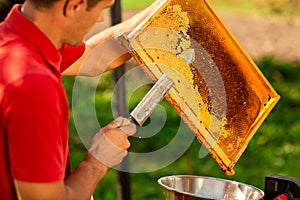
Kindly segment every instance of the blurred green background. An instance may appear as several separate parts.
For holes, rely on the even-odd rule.
[[[269,55],[255,59],[255,61],[258,66],[274,88],[281,96],[280,100],[254,136],[249,145],[234,168],[236,172],[234,176],[226,176],[219,168],[215,161],[208,155],[203,158],[198,157],[201,146],[197,140],[195,139],[186,152],[178,159],[171,164],[161,169],[145,173],[130,173],[131,185],[132,200],[160,200],[164,199],[161,187],[157,183],[157,179],[164,176],[180,174],[190,174],[202,176],[210,176],[234,180],[256,186],[263,189],[264,185],[264,177],[270,174],[278,174],[300,178],[300,173],[297,168],[300,164],[300,81],[299,77],[300,71],[300,60],[292,61],[279,59],[273,55]],[[250,1],[240,0],[210,0],[217,11],[238,15],[258,15],[265,16],[270,15],[282,18],[292,18],[299,21],[300,0],[254,0]],[[172,139],[177,131],[180,119],[171,106],[165,100],[162,104],[168,114],[168,120],[164,128],[155,136],[148,138],[131,138],[132,146],[130,151],[143,152],[149,152],[160,148]],[[112,87],[112,73],[108,72],[101,76],[101,83],[92,83],[97,85],[97,92],[95,98],[95,107],[100,124],[104,125],[113,119],[111,101],[113,88]],[[75,78],[66,76],[63,80],[66,89],[70,104],[71,116],[69,127],[70,137],[70,147],[72,163],[74,167],[82,160],[87,151],[78,135],[75,125],[72,113],[72,100]],[[113,200],[118,198],[118,170],[111,169],[98,186],[95,195],[95,199],[108,200]],[[122,0],[123,11],[143,8],[152,2],[152,0]],[[134,93],[134,96],[130,98],[130,110],[141,99],[150,86],[148,86]],[[8,4],[8,0],[2,0],[0,3],[0,9],[4,9]],[[130,163],[130,165],[138,164],[141,165],[150,163]],[[95,87],[95,85],[87,85],[86,87]],[[87,120],[78,123],[89,123]],[[186,134],[192,134],[188,130]],[[85,109],[83,104],[82,110]]]

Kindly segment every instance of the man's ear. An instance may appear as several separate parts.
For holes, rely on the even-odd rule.
[[[64,16],[68,17],[72,17],[79,11],[88,9],[87,8],[87,0],[66,0],[64,6],[63,10]]]

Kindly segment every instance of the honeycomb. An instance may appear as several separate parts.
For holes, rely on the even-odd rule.
[[[228,175],[234,174],[234,166],[246,148],[249,142],[263,121],[280,98],[275,91],[220,18],[207,0],[165,0],[160,5],[148,18],[129,34],[120,36],[121,41],[130,51],[133,57],[151,79],[155,81],[164,73],[173,80],[174,85],[167,95],[166,98],[195,135],[200,143],[204,145],[223,171]]]

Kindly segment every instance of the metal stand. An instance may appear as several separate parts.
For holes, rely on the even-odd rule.
[[[114,86],[118,81],[123,81],[123,83],[118,83],[122,86],[116,88],[116,98],[114,108],[119,116],[127,116],[128,114],[128,110],[126,102],[125,85],[124,79],[120,79],[123,75],[125,72],[125,66],[123,65],[113,71],[113,76]],[[129,173],[127,173],[129,166],[129,162],[128,157],[125,157],[121,165],[121,169],[124,169],[120,171],[119,172],[119,188],[120,190],[118,195],[118,199],[123,200],[130,200],[131,198],[130,187],[130,178]],[[111,9],[111,24],[112,26],[117,24],[121,22],[122,21],[122,17],[121,4],[120,0],[115,0],[115,2],[112,8]]]

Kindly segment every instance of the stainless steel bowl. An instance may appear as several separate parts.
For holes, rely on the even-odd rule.
[[[245,184],[233,181],[216,178],[198,176],[184,175],[179,175],[175,176],[171,176],[163,177],[158,180],[158,183],[163,187],[164,191],[165,200],[257,200],[262,199],[264,195],[263,191],[255,187]]]

